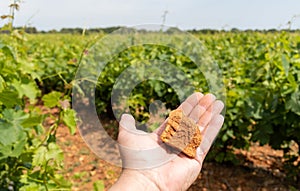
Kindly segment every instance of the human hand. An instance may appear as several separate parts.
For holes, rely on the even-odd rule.
[[[190,158],[183,154],[171,154],[166,151],[166,148],[163,148],[162,143],[159,137],[165,127],[165,123],[160,126],[155,132],[149,134],[136,129],[134,119],[131,115],[125,114],[121,117],[118,140],[124,168],[119,180],[111,187],[111,190],[187,190],[196,179],[201,170],[204,159],[210,148],[224,121],[224,117],[220,114],[224,106],[223,102],[216,100],[215,96],[211,94],[204,95],[200,93],[195,93],[189,97],[179,106],[187,116],[194,120],[199,126],[202,136],[202,140],[200,145],[197,150],[197,154],[194,159]],[[135,153],[130,151],[130,149],[134,149]],[[146,150],[150,152],[141,152]],[[165,157],[165,161],[161,159]]]

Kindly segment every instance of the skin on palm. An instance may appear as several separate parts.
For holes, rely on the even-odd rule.
[[[121,117],[118,141],[120,145],[120,150],[123,162],[130,161],[131,163],[135,163],[135,157],[139,157],[137,152],[133,157],[131,152],[122,152],[122,148],[131,148],[135,150],[145,150],[158,147],[160,151],[159,152],[166,154],[166,157],[173,157],[166,162],[154,168],[138,169],[124,168],[123,172],[119,179],[111,189],[112,190],[116,190],[122,188],[122,190],[127,189],[123,186],[133,184],[139,188],[136,189],[142,189],[147,190],[147,187],[152,190],[185,190],[194,182],[201,170],[203,161],[222,125],[224,120],[223,116],[220,114],[224,106],[223,102],[216,100],[215,96],[211,94],[204,95],[200,93],[194,93],[183,102],[179,107],[187,116],[196,122],[199,126],[203,139],[200,145],[197,149],[197,154],[194,160],[180,153],[167,153],[165,148],[161,147],[161,141],[159,137],[165,127],[166,123],[165,121],[157,130],[152,133],[148,134],[142,131],[137,130],[135,126],[135,120],[131,115],[125,114]],[[147,166],[147,159],[144,160],[145,164]],[[150,158],[155,156],[155,152]],[[132,186],[129,190],[134,190]]]

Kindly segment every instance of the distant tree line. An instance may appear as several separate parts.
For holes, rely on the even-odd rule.
[[[206,29],[201,29],[197,30],[195,29],[191,30],[187,30],[187,32],[195,34],[214,34],[224,32],[231,32],[235,33],[244,32],[252,32],[269,33],[274,33],[278,32],[283,31],[294,33],[299,33],[300,31],[300,29],[279,29],[281,30],[275,29],[250,29],[242,30],[235,28],[233,28],[229,30],[224,30]]]
[[[105,33],[103,34],[111,33],[121,28],[123,29],[119,31],[122,33],[127,33],[135,29],[130,28],[126,28],[118,26],[114,26],[116,27],[98,28],[91,28],[87,29],[79,28],[63,28],[59,30],[55,30],[55,29],[47,31],[43,31],[43,30],[39,31],[37,28],[33,27],[17,27],[14,29],[25,30],[23,31],[30,34],[47,33],[52,33],[73,34],[84,34]],[[237,28],[233,28],[229,30],[204,29],[197,29],[187,30],[185,31],[190,33],[197,34],[214,34],[222,32],[232,32],[236,33],[243,32],[252,32],[271,33],[275,33],[281,31],[285,31],[295,33],[300,33],[300,29],[280,29],[282,30],[274,29],[264,29],[262,30],[258,29],[252,30],[254,29],[241,30]],[[166,33],[171,34],[175,33],[182,30],[175,27],[171,27],[165,31]],[[0,33],[10,33],[10,31],[6,30],[1,30],[0,28]],[[139,30],[140,33],[145,33],[150,32],[144,29]]]
[[[81,34],[86,33],[84,34],[101,33],[110,33],[122,27],[115,26],[117,27],[98,28],[85,29],[81,28],[63,28],[59,30],[57,30],[55,29],[46,31],[42,30],[39,31],[36,27],[15,27],[14,29],[22,30],[27,33],[31,34],[46,33],[54,33],[73,34]],[[0,29],[0,33],[10,33],[10,31],[8,30],[1,30],[1,27]]]

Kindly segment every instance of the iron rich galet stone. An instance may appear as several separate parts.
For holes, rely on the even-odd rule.
[[[196,154],[196,150],[199,145],[200,145],[201,141],[201,134],[198,126],[193,120],[188,117],[184,115],[183,111],[179,109],[171,111],[167,122],[165,130],[162,133],[160,137],[162,141],[171,146],[181,151],[188,156],[192,158],[195,158]]]

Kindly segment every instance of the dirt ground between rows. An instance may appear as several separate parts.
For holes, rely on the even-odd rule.
[[[205,162],[198,178],[189,189],[189,191],[209,191],[226,190],[249,191],[257,190],[260,191],[283,191],[292,189],[284,179],[284,176],[281,171],[282,169],[282,151],[277,151],[273,150],[268,146],[263,146],[263,147],[253,144],[249,151],[236,151],[237,154],[243,159],[244,163],[242,166],[223,165],[209,162]],[[58,128],[57,137],[58,144],[61,146],[65,154],[65,160],[64,173],[65,177],[73,183],[72,190],[76,191],[89,190],[93,190],[93,185],[96,181],[101,184],[101,180],[106,191],[116,181],[121,172],[121,168],[112,165],[98,158],[89,148],[83,140],[78,131],[74,135],[70,135],[69,130],[65,127],[62,126]]]

